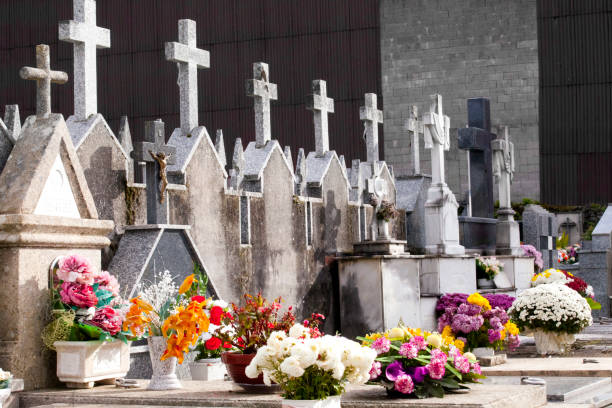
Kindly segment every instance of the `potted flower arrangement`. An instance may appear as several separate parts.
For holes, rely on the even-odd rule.
[[[229,351],[234,347],[229,343],[224,341],[210,333],[218,329],[227,331],[228,327],[222,326],[222,319],[229,311],[228,303],[221,300],[217,300],[207,303],[206,308],[210,322],[209,331],[200,336],[195,348],[197,355],[194,362],[190,364],[190,368],[192,380],[207,381],[224,379],[226,372],[225,366],[221,361],[221,353]]]
[[[492,307],[488,299],[476,293],[466,297],[464,302],[459,303],[455,302],[450,302],[442,297],[438,303],[446,306],[438,319],[438,330],[445,335],[449,335],[462,340],[465,344],[465,349],[474,353],[478,358],[491,357],[497,352],[507,348],[511,350],[519,346],[520,342],[518,335],[520,330],[509,318],[504,306],[508,305],[503,298],[497,301],[503,303],[502,307]]]
[[[542,253],[536,249],[533,245],[525,244],[521,244],[521,248],[523,251],[523,255],[529,257],[534,257],[534,267],[536,272],[543,269],[543,262]]]
[[[521,331],[527,329],[533,331],[535,339],[537,352],[540,354],[561,353],[575,341],[574,335],[586,327],[592,324],[591,310],[586,300],[575,291],[560,281],[552,284],[541,284],[520,293],[508,313],[511,318],[517,325]]]
[[[479,288],[494,288],[495,284],[494,279],[499,273],[503,271],[503,264],[494,257],[485,257],[477,256],[476,259],[477,283]]]
[[[246,368],[246,375],[250,378],[256,378],[262,374],[266,384],[270,385],[272,381],[278,384],[282,390],[282,406],[287,408],[302,407],[332,408],[341,406],[341,396],[347,384],[362,384],[369,380],[371,368],[377,355],[376,351],[370,348],[363,347],[358,343],[339,336],[319,335],[319,332],[298,323],[290,328],[288,335],[285,331],[272,332],[265,346],[259,348],[255,356]]]
[[[147,338],[153,373],[147,389],[156,390],[178,389],[182,387],[175,373],[177,363],[182,364],[185,353],[189,352],[190,348],[195,346],[200,335],[208,331],[209,319],[206,310],[206,304],[211,301],[204,296],[207,285],[207,279],[205,275],[201,274],[196,266],[194,274],[187,276],[177,291],[169,272],[165,271],[161,276],[161,280],[157,283],[149,286],[142,291],[139,296],[130,300],[131,306],[126,316],[124,327],[137,337]]]
[[[403,327],[396,327],[386,332],[370,334],[360,338],[364,344],[376,351],[377,357],[370,371],[370,383],[382,385],[386,388],[388,395],[394,397],[411,397],[420,398],[437,397],[442,398],[446,392],[469,388],[463,384],[473,383],[482,378],[480,366],[475,356],[471,353],[462,354],[463,342],[445,334],[424,332],[420,329],[415,329]]]
[[[558,258],[558,262],[561,264],[570,265],[578,263],[578,252],[581,248],[580,244],[576,244],[563,248],[557,248]]]
[[[560,283],[565,285],[574,290],[586,300],[592,310],[597,310],[601,309],[601,304],[595,300],[595,295],[592,286],[588,285],[585,281],[569,272],[554,268],[550,268],[542,272],[533,276],[531,282],[532,287],[544,284]]]
[[[385,200],[379,201],[377,197],[373,193],[370,196],[370,203],[376,210],[377,224],[378,234],[380,238],[386,239],[390,239],[389,223],[399,215],[399,211],[396,209],[395,204],[391,201]]]
[[[11,384],[12,376],[10,372],[4,371],[0,367],[0,408],[2,405],[9,397],[11,393]]]
[[[125,376],[129,369],[129,343],[130,333],[122,331],[122,311],[123,303],[119,296],[119,285],[116,278],[105,271],[95,271],[87,259],[78,255],[71,255],[57,258],[50,267],[52,286],[51,292],[53,309],[53,321],[42,331],[42,338],[45,345],[57,352],[57,374],[60,381],[66,382],[68,387],[92,387],[95,381],[112,380]]]

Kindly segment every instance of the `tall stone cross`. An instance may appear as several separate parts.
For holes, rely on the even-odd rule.
[[[269,82],[269,69],[268,64],[261,62],[253,63],[253,74],[254,78],[247,80],[246,85],[247,96],[254,98],[255,121],[256,141],[256,147],[260,148],[265,146],[267,142],[271,140],[270,100],[277,100],[278,96],[277,85]]]
[[[77,120],[85,120],[91,115],[97,113],[97,61],[96,49],[110,48],[111,44],[110,30],[96,26],[96,0],[73,0],[74,20],[59,22],[59,40],[74,43],[74,113]]]
[[[210,68],[210,55],[208,51],[197,48],[196,41],[196,22],[188,19],[184,19],[178,21],[179,42],[167,42],[165,45],[165,55],[167,60],[177,63],[179,72],[177,81],[180,89],[180,121],[182,134],[186,136],[190,134],[193,129],[199,125],[198,120],[198,105],[197,72],[198,68]]]
[[[411,143],[413,163],[413,171],[415,175],[419,174],[421,173],[420,164],[420,135],[423,134],[423,124],[418,118],[418,107],[414,105],[410,107],[409,117],[405,123],[405,130],[411,132]]]
[[[323,156],[329,149],[328,118],[328,113],[334,113],[334,100],[327,97],[326,81],[322,80],[314,80],[312,83],[312,88],[313,94],[309,95],[308,94],[306,108],[313,111],[314,116],[315,143],[317,156]]]
[[[493,154],[493,174],[498,184],[500,208],[511,208],[511,186],[515,169],[514,150],[513,143],[509,142],[508,130],[507,126],[500,129],[504,136],[494,140],[491,143]]]
[[[383,112],[377,109],[377,95],[373,93],[365,93],[365,106],[360,107],[360,118],[364,123],[366,137],[367,153],[367,161],[373,164],[379,162],[378,130],[378,124],[383,122]]]
[[[134,152],[134,159],[138,162],[146,162],[147,208],[147,224],[169,224],[169,209],[166,191],[168,183],[167,176],[167,166],[175,163],[176,148],[165,144],[165,134],[164,123],[159,119],[155,121],[145,122],[145,134],[144,141],[136,144]]]
[[[469,150],[469,171],[471,206],[471,215],[476,217],[494,218],[494,204],[491,143],[497,136],[491,132],[490,107],[488,98],[473,98],[468,100],[468,127],[459,129],[459,149]]]
[[[36,46],[36,58],[37,68],[27,67],[22,67],[20,71],[21,78],[27,80],[33,80],[37,81],[36,114],[37,118],[48,118],[51,112],[51,83],[63,84],[68,81],[68,74],[61,71],[52,71],[50,68],[50,53],[48,45],[42,44]]]
[[[445,174],[444,151],[450,150],[450,118],[443,114],[442,99],[441,95],[437,94],[431,96],[432,100],[430,111],[425,113],[423,117],[425,148],[431,150],[432,180],[432,186],[439,185],[437,186],[445,185]]]

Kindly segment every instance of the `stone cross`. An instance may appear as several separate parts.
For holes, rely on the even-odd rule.
[[[473,98],[468,100],[468,127],[458,130],[459,139],[458,144],[460,149],[468,150],[469,179],[470,183],[469,193],[472,200],[471,211],[472,216],[477,217],[494,218],[494,205],[491,143],[497,136],[491,132],[490,109],[489,100],[485,98]]]
[[[370,163],[375,163],[379,161],[378,132],[378,124],[383,122],[383,112],[377,109],[377,95],[373,93],[365,93],[365,106],[360,107],[360,118],[364,123],[366,137],[367,151],[367,161]]]
[[[316,152],[317,156],[323,156],[329,149],[328,118],[328,113],[334,113],[334,100],[327,97],[326,81],[322,80],[314,80],[312,83],[312,88],[313,94],[307,96],[306,108],[313,111],[314,115],[314,122],[315,138]]]
[[[51,112],[51,83],[63,84],[68,81],[68,77],[67,73],[60,71],[51,71],[50,66],[50,54],[48,45],[41,44],[36,46],[36,56],[37,68],[27,67],[22,67],[20,71],[21,78],[27,80],[33,80],[37,81],[36,113],[37,118],[48,118]]]
[[[432,186],[439,185],[445,185],[445,174],[444,151],[450,150],[450,118],[443,114],[442,101],[442,96],[437,94],[431,96],[432,102],[430,108],[430,112],[425,113],[423,117],[425,148],[431,150],[432,176]]]
[[[278,96],[277,85],[269,82],[269,71],[268,64],[261,62],[253,63],[253,74],[254,78],[247,80],[246,85],[247,96],[254,98],[255,121],[256,141],[256,147],[260,148],[265,146],[267,142],[271,140],[270,100],[277,100]]]
[[[423,134],[423,123],[418,120],[418,107],[414,105],[410,107],[410,113],[408,118],[405,123],[405,130],[411,132],[411,143],[413,163],[414,174],[416,175],[421,173],[420,164],[420,135]]]
[[[179,42],[167,42],[165,45],[165,55],[167,60],[177,63],[179,73],[177,81],[180,89],[180,118],[181,130],[183,135],[189,135],[194,128],[198,126],[198,101],[197,78],[197,68],[210,68],[210,56],[208,51],[204,50],[198,49],[196,43],[196,22],[188,19],[184,19],[178,21]]]
[[[147,208],[147,224],[169,224],[169,214],[168,200],[165,199],[168,182],[166,172],[167,166],[175,163],[176,148],[165,144],[165,134],[164,123],[159,119],[155,121],[145,122],[145,134],[144,141],[136,144],[134,152],[134,159],[139,162],[146,162]]]
[[[493,174],[498,184],[499,198],[500,208],[511,208],[511,186],[515,169],[514,150],[513,144],[509,140],[507,125],[499,132],[504,134],[504,139],[496,139],[491,142],[491,146],[493,151]]]
[[[97,61],[96,49],[110,48],[111,44],[110,30],[96,26],[96,0],[73,0],[74,20],[59,22],[59,40],[74,43],[74,113],[77,120],[85,120],[91,115],[97,113]]]

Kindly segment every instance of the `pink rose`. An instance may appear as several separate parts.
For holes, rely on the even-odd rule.
[[[109,306],[97,309],[92,320],[86,321],[86,323],[100,328],[105,331],[106,331],[112,335],[114,335],[121,331],[122,324],[122,320],[120,314],[116,310]]]
[[[60,294],[62,302],[68,305],[80,308],[87,308],[95,306],[97,304],[98,300],[91,286],[85,284],[81,284],[66,281],[61,284]]]
[[[75,282],[81,284],[93,285],[94,281],[94,271],[91,265],[87,259],[78,255],[71,255],[62,258],[59,263],[59,268],[57,272],[57,277],[64,282]]]
[[[94,283],[99,283],[99,289],[105,290],[111,292],[115,297],[119,295],[119,289],[120,287],[117,278],[109,273],[108,271],[102,271],[95,274]]]

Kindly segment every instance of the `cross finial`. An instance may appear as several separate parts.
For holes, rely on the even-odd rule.
[[[308,95],[306,108],[313,111],[314,116],[315,143],[317,156],[323,156],[329,149],[328,118],[328,113],[334,113],[334,100],[327,97],[326,81],[322,80],[314,80],[312,83],[312,90],[313,94]]]
[[[270,100],[277,100],[278,96],[277,85],[269,82],[269,71],[268,64],[261,62],[253,63],[253,74],[254,78],[247,80],[246,85],[247,95],[254,98],[255,121],[256,141],[256,147],[261,147],[265,146],[267,142],[271,140],[270,102]]]
[[[409,117],[405,123],[405,129],[411,133],[411,143],[413,163],[414,174],[421,174],[420,165],[420,135],[423,134],[423,123],[418,120],[418,108],[415,104],[410,107]]]
[[[168,224],[169,216],[168,200],[166,200],[166,191],[168,183],[166,171],[167,166],[175,163],[176,148],[165,144],[165,134],[164,123],[159,119],[155,121],[145,122],[145,134],[144,141],[136,144],[134,152],[134,159],[139,162],[146,162],[147,206],[147,220],[148,224]]]
[[[110,48],[111,43],[110,30],[96,26],[96,0],[73,0],[74,20],[59,22],[59,40],[74,43],[74,112],[77,120],[85,120],[91,115],[97,113],[97,72],[96,49]]]
[[[67,73],[60,71],[51,71],[50,66],[50,53],[48,45],[41,44],[36,46],[36,56],[37,68],[27,67],[22,67],[20,71],[21,78],[27,80],[33,80],[37,81],[37,91],[36,112],[37,118],[47,118],[51,112],[51,83],[65,84],[68,80]]]
[[[377,109],[377,95],[373,93],[365,93],[365,106],[360,107],[360,118],[364,123],[366,137],[367,151],[367,161],[370,163],[376,163],[379,159],[378,136],[378,124],[383,122],[383,112]]]
[[[194,128],[198,126],[198,105],[197,72],[199,68],[210,68],[210,55],[208,51],[197,48],[196,41],[196,22],[188,19],[184,19],[178,21],[179,42],[167,42],[165,46],[165,54],[167,60],[177,63],[179,73],[177,81],[180,89],[180,116],[181,130],[183,135],[189,135]]]

